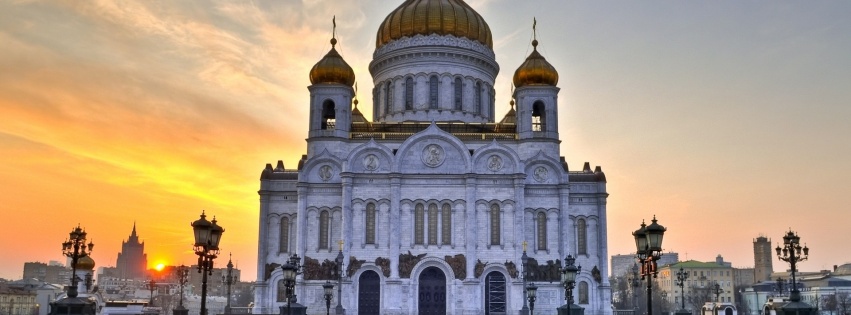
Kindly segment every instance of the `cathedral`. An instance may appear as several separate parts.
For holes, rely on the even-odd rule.
[[[257,279],[253,314],[279,313],[279,308],[286,305],[281,266],[293,254],[301,258],[302,269],[296,283],[297,302],[308,307],[308,314],[326,313],[322,285],[328,281],[337,286],[336,256],[343,255],[341,303],[347,314],[516,314],[525,307],[523,280],[538,285],[534,314],[556,314],[556,308],[566,303],[559,270],[567,255],[572,255],[581,268],[573,294],[575,303],[584,308],[587,315],[608,315],[612,314],[607,259],[606,177],[599,166],[584,165],[572,170],[560,154],[558,72],[537,50],[538,40],[532,41],[532,53],[514,70],[511,109],[499,117],[495,111],[494,83],[500,68],[496,61],[491,30],[483,17],[462,0],[407,0],[386,16],[377,31],[375,52],[368,67],[373,79],[371,120],[364,116],[357,107],[354,72],[334,47],[337,39],[331,38],[332,49],[310,70],[308,148],[295,169],[268,163],[260,175],[260,205]],[[521,256],[529,257],[525,280]],[[337,304],[336,287],[332,307]]]

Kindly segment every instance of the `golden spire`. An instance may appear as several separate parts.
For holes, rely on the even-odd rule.
[[[527,242],[525,240],[522,243],[524,253],[527,249]]]
[[[354,89],[355,93],[353,103],[356,110],[359,102],[357,98],[358,89],[357,82],[355,82]]]
[[[339,240],[338,242],[340,251],[342,251],[344,242],[342,241],[344,240]]]

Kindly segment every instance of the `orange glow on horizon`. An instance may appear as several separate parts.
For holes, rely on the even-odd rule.
[[[163,263],[158,263],[157,265],[156,263],[155,270],[160,271],[162,271],[165,267],[166,265]]]

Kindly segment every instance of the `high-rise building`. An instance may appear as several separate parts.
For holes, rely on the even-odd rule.
[[[762,235],[753,240],[754,252],[754,277],[756,282],[767,281],[771,281],[771,275],[773,272],[772,261],[773,255],[771,245],[771,240]]]
[[[144,252],[144,242],[140,242],[136,230],[136,224],[134,223],[132,231],[127,241],[122,242],[122,250],[118,255],[116,265],[117,277],[127,279],[141,279],[146,278],[147,262],[147,258]]]
[[[71,270],[62,265],[54,264],[48,264],[40,262],[27,262],[24,264],[23,279],[25,280],[34,279],[43,282],[54,284],[64,284],[69,282],[71,278]]]
[[[345,264],[342,303],[349,314],[516,314],[524,304],[520,259],[525,251],[530,259],[531,279],[538,285],[536,308],[553,310],[565,302],[557,266],[570,254],[582,268],[574,292],[576,302],[590,315],[612,314],[607,251],[606,177],[601,168],[587,163],[570,171],[562,153],[558,114],[568,105],[559,102],[558,72],[537,49],[538,40],[532,41],[532,51],[525,60],[516,60],[512,107],[504,116],[496,114],[494,83],[500,68],[496,61],[491,30],[483,17],[462,0],[407,0],[388,14],[376,32],[377,43],[369,69],[372,76],[372,120],[368,120],[357,107],[354,72],[335,48],[336,39],[331,39],[332,49],[310,70],[307,151],[295,169],[286,169],[280,160],[275,168],[269,163],[260,175],[260,213],[257,278],[254,313],[276,313],[285,302],[281,265],[294,253],[302,258],[305,268],[296,288],[298,302],[312,309],[325,307],[321,292],[324,281],[336,279],[332,263],[340,250]]]

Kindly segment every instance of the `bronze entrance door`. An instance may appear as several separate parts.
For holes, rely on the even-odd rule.
[[[446,315],[446,281],[445,274],[439,269],[435,267],[428,267],[419,275],[418,299],[419,315]]]
[[[358,315],[375,315],[380,314],[380,279],[378,274],[373,271],[369,270],[362,273],[359,279],[358,290]]]

